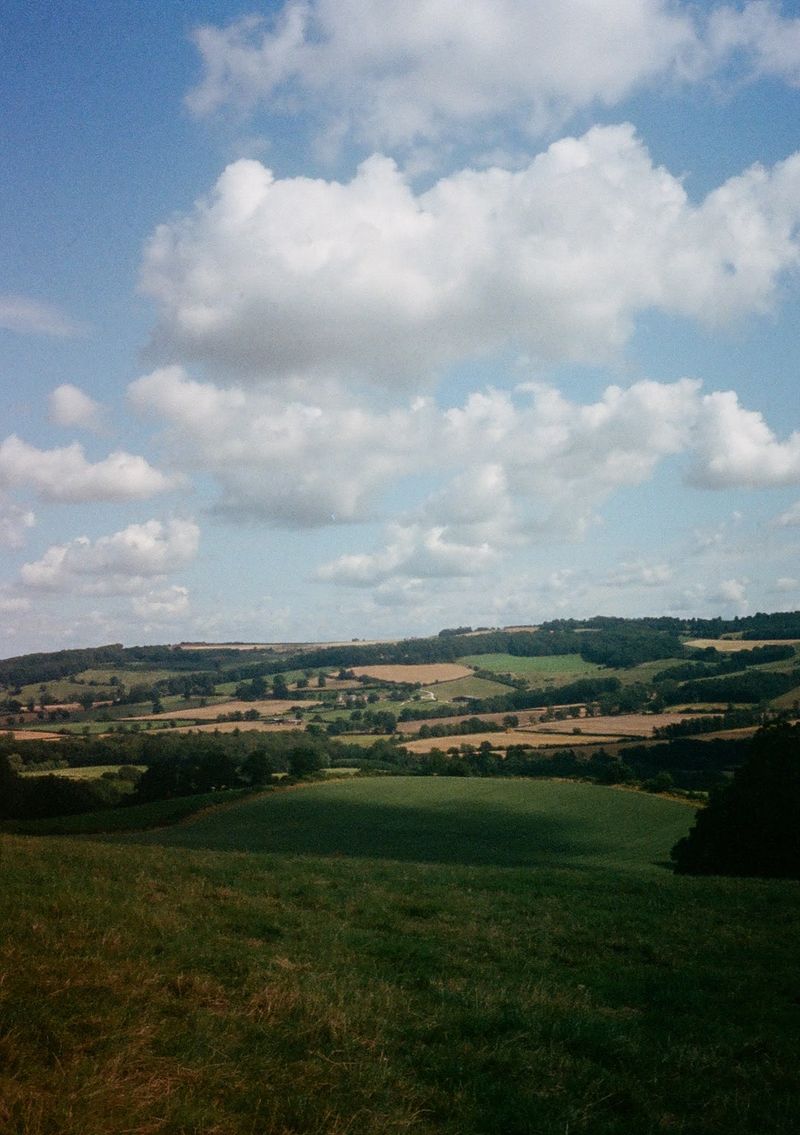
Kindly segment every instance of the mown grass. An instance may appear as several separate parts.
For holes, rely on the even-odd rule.
[[[397,779],[324,784],[272,794],[176,829],[108,841],[3,837],[0,904],[0,1130],[18,1135],[190,1135],[373,1135],[389,1131],[424,1135],[654,1135],[659,1132],[773,1135],[795,1131],[798,1100],[798,987],[795,968],[800,888],[788,883],[677,878],[658,865],[673,837],[689,826],[691,812],[667,801],[589,786],[549,783]]]

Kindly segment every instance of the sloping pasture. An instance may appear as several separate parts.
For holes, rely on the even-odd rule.
[[[390,778],[327,783],[252,798],[172,828],[115,840],[0,837],[3,872],[0,905],[0,1128],[11,1135],[376,1135],[641,1135],[669,1131],[706,1135],[790,1135],[799,1109],[796,947],[800,925],[800,890],[795,884],[674,877],[659,864],[691,822],[691,810],[667,800],[574,783]]]

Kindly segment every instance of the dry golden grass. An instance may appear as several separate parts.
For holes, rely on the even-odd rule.
[[[581,733],[594,735],[601,734],[622,737],[652,736],[654,729],[683,721],[684,714],[667,712],[660,714],[629,714],[614,716],[606,716],[571,718],[563,721],[542,722],[528,729],[555,734],[572,734],[575,728],[580,729]]]
[[[285,653],[300,652],[304,650],[334,647],[380,645],[402,641],[397,638],[386,638],[384,639],[363,639],[343,641],[291,642],[253,642],[249,643],[233,642],[210,643],[196,642],[183,642],[179,644],[180,649],[190,651],[235,650],[244,652],[269,649]]]
[[[218,716],[235,712],[245,712],[254,709],[263,715],[288,715],[293,703],[290,699],[276,700],[258,700],[254,701],[232,700],[202,707],[173,710],[151,715],[142,715],[125,719],[129,720],[182,720],[215,721]],[[319,705],[319,702],[303,701],[303,708],[309,708]]]
[[[458,724],[477,715],[483,721],[490,721],[494,723],[502,723],[503,719],[509,715],[509,710],[501,713],[467,713],[460,715],[443,718],[432,717],[424,720],[402,721],[397,723],[397,732],[410,735],[417,734],[423,725],[432,726],[445,723],[450,724]],[[538,722],[545,711],[541,709],[527,711],[518,711],[514,713],[521,728]]]
[[[755,640],[733,639],[696,639],[685,642],[687,647],[702,649],[710,647],[722,652],[734,652],[753,649],[757,647],[781,645],[791,645],[796,646],[800,643],[800,639],[771,639]]]
[[[513,745],[527,745],[533,748],[564,748],[566,739],[558,734],[539,733],[523,730],[507,730],[509,731],[458,734],[420,739],[403,743],[405,748],[413,753],[427,753],[434,749],[445,750],[465,744],[478,746],[487,740],[493,749],[505,749]],[[609,742],[614,742],[618,737],[592,734],[569,736],[569,747]]]
[[[203,724],[179,726],[172,729],[170,733],[207,733],[212,732],[229,733],[237,731],[276,732],[305,729],[305,723],[298,722],[288,716],[286,722],[241,721],[213,722]]]
[[[453,663],[405,665],[381,665],[353,667],[353,672],[357,675],[362,675],[384,681],[402,683],[420,683],[424,685],[431,685],[454,680],[472,675],[472,670],[465,666]]]
[[[54,732],[30,730],[15,730],[11,729],[2,731],[6,736],[11,735],[15,741],[41,740],[58,741],[62,739],[62,735]]]

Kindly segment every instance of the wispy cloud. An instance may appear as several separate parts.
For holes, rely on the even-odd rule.
[[[23,296],[6,294],[0,296],[0,328],[27,335],[40,335],[64,338],[76,338],[88,334],[88,327],[74,320],[53,305]]]

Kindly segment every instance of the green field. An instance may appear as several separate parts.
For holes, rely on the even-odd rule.
[[[146,669],[107,668],[85,670],[75,676],[81,681],[76,682],[70,678],[56,679],[43,683],[51,700],[66,701],[74,700],[79,694],[91,692],[99,701],[111,697],[114,690],[110,680],[115,677],[128,688],[134,685],[152,685],[157,681],[178,675],[179,671],[163,669]],[[38,705],[40,688],[40,683],[30,683],[21,687],[21,693],[17,696],[24,704],[32,698]]]
[[[96,779],[108,772],[116,773],[122,765],[101,765],[86,767],[67,767],[54,770],[38,771],[25,771],[20,775],[28,777],[35,777],[53,775],[70,779]],[[143,772],[146,766],[140,765],[135,767]]]
[[[691,826],[692,810],[654,796],[600,789],[575,782],[520,781],[391,777],[312,787],[254,797],[237,807],[235,824],[213,812],[186,827],[146,833],[129,838],[134,842],[184,848],[277,853],[284,855],[324,855],[507,866],[529,866],[557,861],[560,867],[581,863],[647,866],[653,860],[663,859],[672,845]]]
[[[534,684],[551,684],[571,681],[578,678],[605,672],[603,667],[583,660],[579,654],[572,654],[552,656],[526,657],[495,653],[496,654],[470,655],[457,659],[462,664],[497,673],[509,673],[516,676],[528,678]]]
[[[691,1135],[786,1135],[795,1130],[800,1099],[797,958],[800,888],[794,883],[675,877],[662,865],[671,844],[692,822],[692,809],[666,799],[576,783],[438,778],[377,778],[317,784],[250,797],[169,829],[98,839],[0,837],[0,1129],[4,1135],[479,1135]]]
[[[486,698],[509,693],[509,687],[501,683],[476,677],[466,677],[439,683],[425,687],[425,690],[432,692],[439,703],[446,702],[455,697],[471,697]]]

